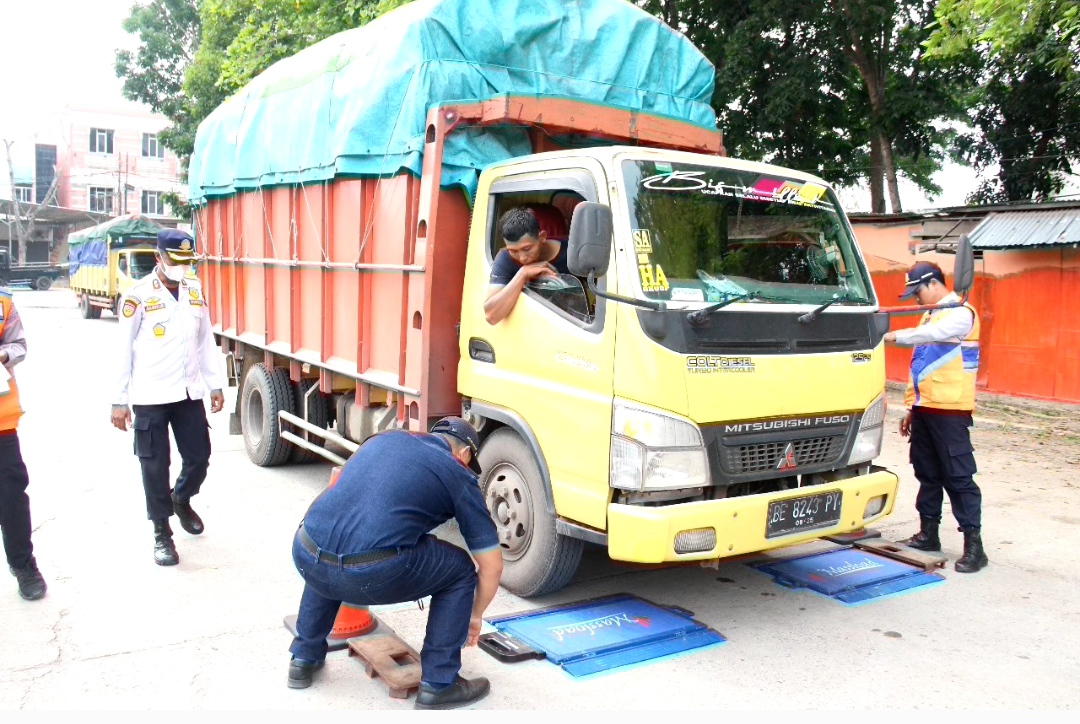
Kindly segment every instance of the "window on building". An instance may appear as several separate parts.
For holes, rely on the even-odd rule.
[[[111,214],[113,211],[113,189],[106,187],[89,187],[89,210],[92,211]]]
[[[97,153],[109,154],[113,153],[113,130],[91,128],[89,143],[90,152]]]
[[[33,200],[33,185],[29,184],[16,184],[14,188],[15,190],[15,199],[20,202],[25,203],[31,203]]]
[[[158,191],[143,191],[141,205],[142,213],[148,215],[165,215],[164,204],[162,200],[162,192]]]
[[[164,149],[159,140],[156,134],[143,133],[142,138],[142,157],[164,158]]]

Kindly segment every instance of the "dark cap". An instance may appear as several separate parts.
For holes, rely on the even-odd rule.
[[[469,468],[479,476],[482,472],[478,459],[479,437],[477,432],[471,424],[462,418],[458,417],[445,417],[438,421],[431,430],[431,434],[445,434],[454,437],[469,447],[472,453]]]
[[[901,299],[907,299],[912,297],[919,286],[929,283],[932,280],[937,280],[941,285],[945,283],[944,276],[940,268],[933,264],[928,262],[917,262],[907,271],[905,289],[903,293],[898,297]]]
[[[164,229],[157,234],[157,251],[167,254],[174,262],[188,262],[196,260],[194,240],[188,233],[177,229]]]

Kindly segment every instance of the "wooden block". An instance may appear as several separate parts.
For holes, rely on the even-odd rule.
[[[390,697],[403,699],[419,688],[421,671],[419,654],[403,641],[395,635],[360,636],[348,640],[348,644],[350,656],[357,656],[363,664],[366,672],[370,678],[381,678],[387,684]]]
[[[944,568],[948,558],[941,553],[916,550],[902,544],[878,539],[854,541],[854,547],[871,552],[922,568],[927,572],[931,572],[936,568]]]

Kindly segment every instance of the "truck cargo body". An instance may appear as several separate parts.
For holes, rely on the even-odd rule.
[[[156,235],[163,227],[152,221],[135,215],[117,218],[69,235],[69,286],[76,295],[83,318],[98,319],[103,309],[117,313],[119,301],[138,280],[153,271],[155,264]]]
[[[424,430],[442,415],[465,414],[482,430],[483,485],[507,558],[504,585],[522,595],[538,595],[564,586],[576,567],[583,541],[605,545],[612,559],[661,564],[667,561],[707,560],[768,549],[862,527],[890,513],[895,502],[896,476],[871,464],[879,449],[884,415],[883,324],[845,217],[824,181],[779,168],[724,159],[720,135],[678,120],[553,98],[505,98],[472,104],[446,104],[429,112],[421,177],[341,178],[321,183],[279,185],[207,199],[196,216],[205,294],[222,348],[229,355],[230,382],[239,385],[233,432],[243,432],[249,455],[261,465],[311,458],[320,454],[340,463],[343,452],[323,449],[328,439],[349,450],[387,426]],[[574,203],[597,204],[611,210],[610,265],[597,270],[600,295],[571,308],[542,290],[526,290],[509,317],[493,327],[483,318],[492,256],[499,250],[496,219],[509,206],[527,202],[561,210],[571,228]],[[535,153],[490,166],[480,177],[472,205],[458,189],[440,188],[444,142],[462,128],[527,126]],[[716,195],[724,204],[694,213],[723,229],[727,256],[756,263],[776,257],[773,281],[733,275],[744,297],[710,313],[706,307],[739,295],[694,265],[713,269],[709,260],[712,231],[678,227],[684,206],[707,204]],[[595,140],[595,149],[562,150],[554,140],[572,134]],[[663,253],[661,239],[698,234],[704,241]],[[810,265],[822,283],[786,284]],[[724,190],[729,175],[759,180],[736,191]],[[835,305],[800,324],[802,318],[829,300]],[[668,282],[662,264],[686,277]],[[687,321],[690,311],[706,310],[696,322]],[[639,304],[603,298],[614,293]]]

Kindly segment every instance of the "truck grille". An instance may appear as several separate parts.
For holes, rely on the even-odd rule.
[[[731,475],[739,475],[776,469],[785,454],[789,440],[764,443],[722,447],[723,465],[724,472]],[[829,464],[838,460],[845,448],[846,434],[789,441],[791,442],[797,468],[813,465]]]

